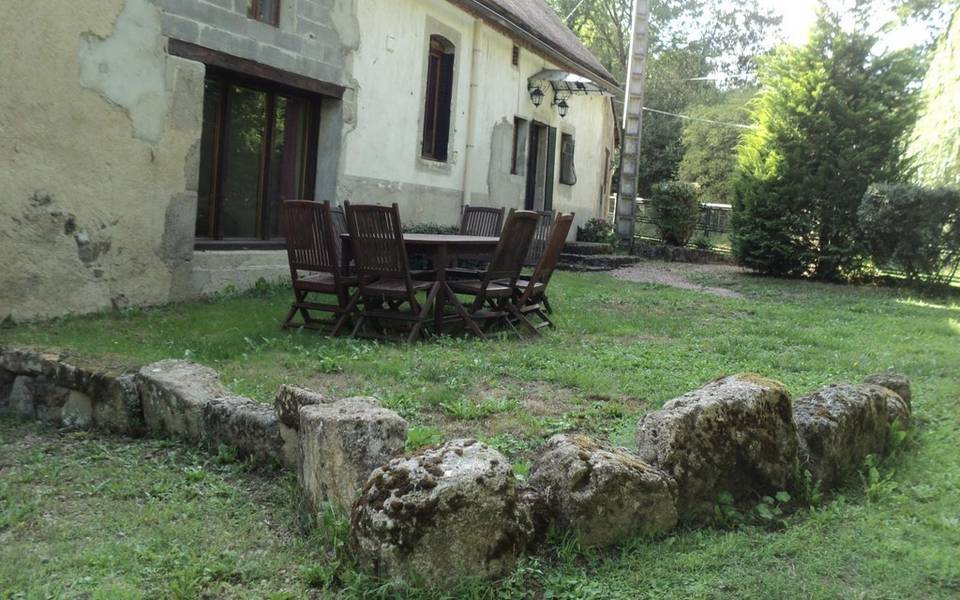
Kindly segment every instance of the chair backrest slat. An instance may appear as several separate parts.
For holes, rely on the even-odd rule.
[[[486,237],[499,237],[502,229],[504,216],[504,208],[479,207],[473,207],[467,204],[464,208],[461,221],[460,232],[461,235],[466,235]]]
[[[346,216],[357,274],[360,278],[361,286],[378,278],[397,278],[405,280],[412,289],[398,206],[394,204],[390,207],[375,205],[353,205],[345,202]]]
[[[326,202],[322,203],[303,200],[286,200],[282,207],[282,216],[286,229],[288,259],[292,278],[297,279],[297,271],[324,272],[339,276],[340,271],[339,252],[340,239],[334,234],[330,205]]]
[[[540,217],[536,212],[511,210],[507,217],[499,242],[484,276],[486,282],[505,279],[510,281],[511,285],[518,279],[535,233]]]
[[[553,211],[536,211],[541,217],[532,243],[524,261],[524,266],[531,267],[538,265],[546,248],[547,242],[556,213]]]
[[[555,220],[544,252],[530,279],[525,292],[521,300],[525,303],[528,298],[533,294],[536,284],[548,284],[558,264],[575,216],[574,213],[558,215]]]

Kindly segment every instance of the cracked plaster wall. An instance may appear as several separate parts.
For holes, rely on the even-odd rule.
[[[0,320],[9,317],[19,320],[162,302],[186,296],[192,257],[192,232],[182,216],[195,214],[198,145],[201,121],[204,66],[164,55],[159,11],[146,0],[73,0],[68,14],[59,0],[0,3],[0,82],[0,199]]]

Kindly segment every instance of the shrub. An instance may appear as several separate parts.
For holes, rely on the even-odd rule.
[[[459,233],[459,227],[456,225],[444,225],[433,223],[421,223],[403,227],[405,233],[420,234],[455,234]]]
[[[686,246],[693,234],[700,219],[700,206],[697,196],[696,188],[693,184],[675,181],[655,184],[652,189],[651,207],[653,211],[653,217],[661,240],[668,244],[676,246]]]
[[[949,282],[960,266],[960,190],[953,188],[926,188],[908,184],[872,185],[865,194],[858,212],[860,229],[871,257],[877,266],[902,269],[909,281],[931,284]]]
[[[615,244],[617,241],[617,235],[614,227],[608,220],[597,218],[591,218],[582,227],[578,228],[578,240],[583,242],[604,243]]]

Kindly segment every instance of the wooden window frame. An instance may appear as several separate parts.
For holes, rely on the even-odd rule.
[[[513,175],[520,175],[520,133],[521,127],[527,125],[528,121],[520,117],[514,117],[514,122],[512,148],[511,164],[510,173]]]
[[[455,55],[455,46],[441,35],[431,35],[429,48],[425,90],[423,126],[420,157],[437,162],[447,162],[449,158],[449,146],[452,123],[453,94]],[[445,105],[443,101],[443,92],[445,85],[449,87],[450,97]],[[446,136],[441,138],[441,122],[446,118]],[[444,65],[447,55],[452,63],[448,68]],[[445,74],[450,80],[444,81]],[[447,110],[446,117],[441,111]]]
[[[273,11],[269,14],[264,14],[262,9],[264,0],[249,0],[248,10],[247,14],[248,18],[276,27],[278,27],[282,0],[274,0],[274,6]]]
[[[273,137],[276,127],[276,102],[278,95],[307,102],[303,158],[298,170],[301,178],[297,186],[304,191],[299,199],[314,200],[319,147],[320,98],[288,87],[250,77],[243,74],[207,67],[207,78],[219,84],[221,100],[218,110],[214,132],[213,151],[210,173],[200,173],[200,177],[208,177],[211,182],[208,207],[209,221],[207,236],[197,236],[195,240],[195,250],[253,249],[285,249],[284,237],[272,238],[269,226],[269,184],[268,179],[271,168]],[[229,90],[234,85],[256,90],[266,94],[264,135],[261,145],[257,195],[256,226],[257,237],[253,239],[238,239],[224,238],[222,224],[224,161],[223,154],[226,131],[230,111]]]

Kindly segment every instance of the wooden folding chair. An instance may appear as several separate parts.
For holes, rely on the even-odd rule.
[[[299,327],[320,330],[331,323],[312,317],[311,311],[330,312],[336,317],[331,335],[337,335],[350,314],[349,301],[349,288],[356,284],[356,280],[345,275],[341,270],[340,251],[341,240],[335,232],[332,210],[329,204],[300,200],[288,200],[282,204],[282,217],[286,230],[288,260],[295,300],[282,324],[282,328]],[[307,300],[310,294],[325,294],[337,296],[337,305]],[[299,325],[293,322],[297,312],[301,315],[303,323]]]
[[[539,335],[539,331],[523,315],[513,301],[519,294],[516,284],[540,217],[535,211],[511,211],[506,220],[499,242],[490,263],[479,278],[449,281],[449,285],[454,293],[473,296],[474,300],[469,310],[471,319],[485,321],[487,328],[500,321],[504,321],[516,331],[513,320],[523,323],[534,333]]]
[[[574,213],[557,215],[548,240],[545,250],[532,275],[527,279],[521,279],[517,281],[516,286],[520,293],[515,302],[523,315],[535,315],[542,320],[539,324],[535,325],[538,329],[545,326],[554,327],[553,321],[547,315],[553,311],[548,308],[546,289],[557,266],[568,235],[574,220]]]
[[[460,228],[460,234],[465,235],[485,237],[498,237],[503,227],[503,221],[505,212],[504,208],[478,207],[466,205],[463,211]]]
[[[346,216],[357,279],[358,290],[351,299],[348,307],[352,310],[362,301],[364,306],[350,335],[399,340],[404,338],[388,336],[382,321],[409,323],[411,328],[405,340],[411,342],[420,337],[439,289],[435,282],[414,280],[411,276],[401,225],[398,205],[394,203],[391,207],[371,205],[353,205],[345,202]],[[368,320],[379,328],[379,334],[369,334],[362,331],[363,326]],[[428,292],[427,300],[422,305],[417,299],[417,292]]]
[[[534,267],[539,264],[545,250],[547,242],[556,213],[551,210],[546,211],[536,211],[540,218],[534,237],[527,255],[524,260],[524,267]]]

